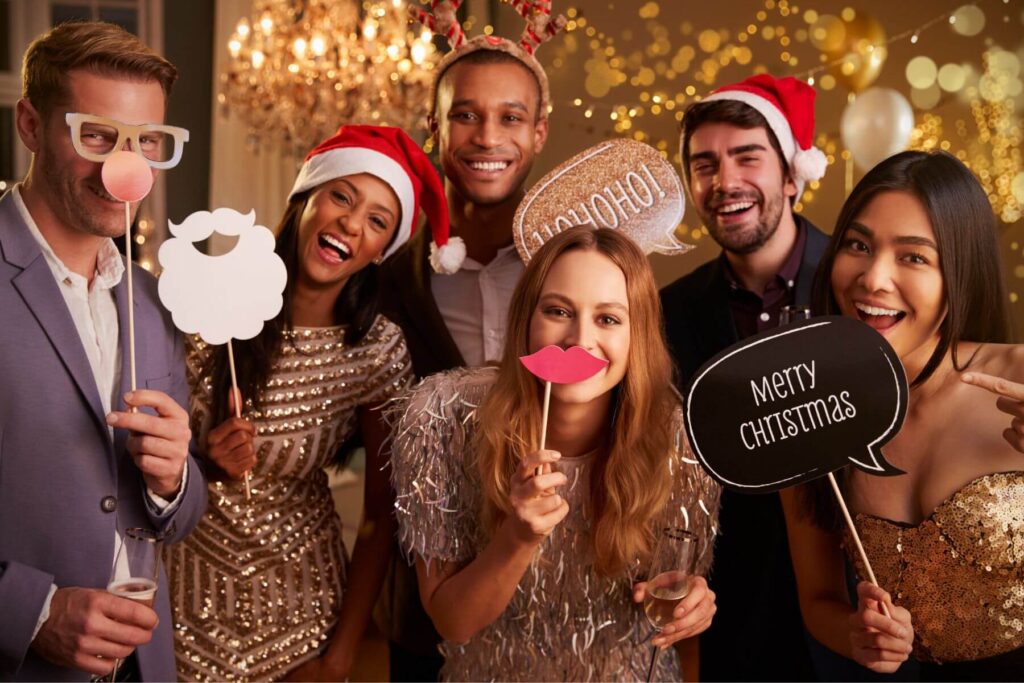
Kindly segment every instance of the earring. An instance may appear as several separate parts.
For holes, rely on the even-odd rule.
[[[376,265],[380,265],[383,263],[384,257],[382,253],[371,262]]]

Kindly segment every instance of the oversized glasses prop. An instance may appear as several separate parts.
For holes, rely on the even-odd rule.
[[[65,120],[71,131],[72,142],[77,153],[89,161],[104,162],[118,151],[124,151],[126,142],[130,142],[130,150],[141,156],[146,163],[153,168],[163,170],[173,168],[180,162],[184,145],[189,139],[189,131],[183,128],[159,124],[130,125],[109,118],[79,113],[66,113]]]
[[[110,195],[124,203],[125,221],[125,252],[128,265],[127,270],[130,384],[132,392],[137,389],[136,368],[131,224],[130,203],[142,201],[151,190],[154,178],[152,169],[168,169],[177,165],[181,158],[184,143],[190,138],[186,129],[158,124],[129,125],[109,118],[79,113],[66,113],[65,120],[69,128],[74,149],[82,157],[90,161],[102,163],[101,177],[105,188]],[[124,149],[127,142],[131,151]]]

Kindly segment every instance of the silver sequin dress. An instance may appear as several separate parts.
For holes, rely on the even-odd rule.
[[[379,316],[362,341],[353,347],[343,344],[343,327],[297,329],[286,338],[264,394],[262,413],[248,406],[244,416],[256,425],[257,464],[251,478],[252,499],[247,502],[241,482],[210,483],[208,511],[187,540],[167,549],[165,557],[171,592],[178,676],[184,680],[275,680],[319,654],[336,624],[343,598],[347,562],[340,521],[336,513],[324,469],[341,445],[357,428],[357,407],[389,400],[411,382],[411,365],[400,329]],[[189,358],[193,420],[202,444],[211,426],[209,412],[210,380],[198,376],[202,359],[210,350],[199,340],[191,339]]]
[[[632,601],[632,585],[641,570],[613,580],[601,576],[594,570],[587,507],[592,456],[561,459],[557,467],[567,475],[570,484],[561,493],[571,506],[569,514],[546,539],[503,614],[464,645],[445,641],[440,647],[447,660],[440,675],[446,680],[645,680],[651,652],[649,640],[652,630],[640,606]],[[465,565],[487,545],[479,517],[480,499],[476,473],[468,463],[476,411],[495,379],[492,367],[469,370],[457,370],[428,378],[390,410],[397,420],[392,447],[392,480],[395,488],[401,546],[411,557]],[[670,462],[674,481],[670,501],[656,523],[688,528],[697,534],[703,550],[696,570],[704,575],[710,566],[720,488],[701,469],[686,446],[680,414],[677,444]],[[672,649],[660,658],[658,680],[680,680],[679,661]]]

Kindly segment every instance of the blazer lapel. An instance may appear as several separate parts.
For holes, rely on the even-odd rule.
[[[12,283],[44,331],[68,372],[76,383],[82,398],[90,408],[104,437],[108,434],[105,416],[93,373],[73,320],[53,275],[39,247],[20,215],[10,195],[0,200],[0,242],[3,246],[4,257],[10,263],[24,270],[12,279]]]
[[[128,307],[127,271],[119,283],[114,287],[113,292],[117,309],[118,320],[119,347],[121,355],[119,383],[121,396],[131,390],[131,364]],[[138,318],[139,305],[136,299],[135,306],[135,317]],[[117,407],[121,407],[124,401],[118,396]],[[138,354],[136,354],[136,373],[138,376]],[[139,338],[136,334],[136,345],[138,346]],[[126,263],[126,268],[131,266]]]
[[[113,290],[118,316],[118,328],[120,359],[120,372],[119,383],[120,393],[112,399],[112,409],[117,410],[126,410],[123,396],[131,390],[131,365],[128,309],[127,268],[133,267],[126,262],[126,271]],[[114,434],[114,447],[116,453],[121,453],[125,447],[125,443],[128,433],[122,429],[115,429]],[[135,339],[137,348],[136,357],[136,377],[145,376],[139,371],[141,357],[137,350],[145,348],[140,342],[140,335],[136,332]],[[139,317],[139,304],[136,298],[134,308],[136,323]]]
[[[720,260],[716,260],[715,266],[710,278],[708,290],[701,300],[703,309],[699,318],[703,322],[706,332],[701,341],[705,358],[708,359],[726,347],[738,342],[738,335],[732,316],[728,296],[729,285]]]

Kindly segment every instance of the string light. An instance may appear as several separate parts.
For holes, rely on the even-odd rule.
[[[823,93],[833,91],[845,101],[846,93],[836,76],[847,58],[828,57],[814,35],[815,24],[828,18],[826,11],[775,0],[764,0],[747,22],[733,27],[695,27],[689,22],[671,23],[664,1],[644,1],[619,11],[643,12],[641,28],[620,31],[613,39],[575,8],[567,14],[574,23],[563,41],[553,43],[553,57],[560,65],[583,64],[584,78],[572,85],[580,91],[560,103],[580,112],[568,119],[594,136],[617,136],[646,140],[678,165],[678,124],[688,106],[722,83],[758,72],[797,76]],[[1021,116],[1011,108],[1018,76],[1001,81],[993,75],[979,85],[985,74],[967,64],[938,63],[927,96],[934,99],[927,109],[918,105],[919,95],[912,98],[919,111],[919,127],[928,111],[948,104],[979,102],[954,130],[951,118],[943,132],[940,118],[916,132],[910,146],[919,149],[946,149],[963,159],[978,175],[1003,223],[1012,223],[1024,213],[1024,172],[1021,168]],[[887,57],[889,46],[902,42],[918,46],[926,32],[942,24],[961,36],[974,36],[983,29],[985,17],[977,6],[1007,1],[977,0],[861,47],[864,57],[879,63]],[[824,134],[818,145],[827,149],[827,163],[842,168],[849,157],[836,130]],[[800,209],[821,202],[831,184],[843,185],[843,173],[832,173],[824,188],[811,186],[801,199]],[[833,21],[851,20],[858,15],[848,7],[846,13],[837,11]],[[678,236],[694,241],[693,227],[680,226]],[[812,42],[817,50],[809,53]]]

